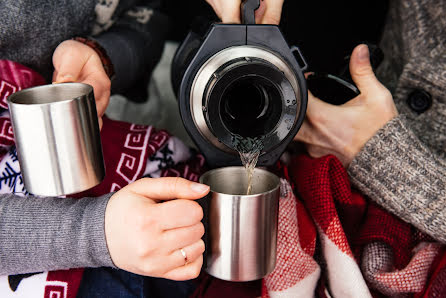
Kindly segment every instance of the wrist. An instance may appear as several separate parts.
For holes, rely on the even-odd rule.
[[[88,46],[96,52],[100,59],[106,74],[111,81],[115,75],[114,67],[112,62],[105,49],[96,41],[95,40],[83,37],[75,37],[71,39],[74,40],[84,44]]]

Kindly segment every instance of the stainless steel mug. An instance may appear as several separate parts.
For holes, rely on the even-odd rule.
[[[265,170],[256,168],[253,175],[252,194],[246,195],[248,182],[247,173],[244,167],[226,167],[209,171],[200,177],[200,182],[210,186],[211,191],[205,199],[205,220],[206,232],[205,236],[206,248],[205,270],[211,275],[220,279],[231,281],[249,281],[262,278],[274,269],[276,261],[277,231],[278,225],[278,205],[280,193],[280,179],[275,175]]]
[[[55,196],[75,193],[89,189],[102,181],[105,175],[105,171],[95,102],[92,86],[80,83],[64,83],[39,86],[22,90],[11,95],[8,99],[18,156],[25,186],[30,193],[38,195]]]

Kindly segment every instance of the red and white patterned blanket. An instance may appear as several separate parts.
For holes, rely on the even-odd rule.
[[[446,295],[446,260],[445,247],[370,201],[351,189],[347,174],[341,163],[333,156],[314,159],[302,155],[294,158],[289,167],[291,179],[294,183],[298,199],[290,189],[282,200],[280,211],[278,262],[274,272],[264,280],[263,297],[309,297],[315,292],[320,297],[386,297],[390,296],[407,297],[442,297]]]
[[[279,207],[279,221],[277,262],[275,270],[261,281],[261,287],[259,282],[233,283],[219,280],[206,275],[202,277],[203,281],[193,297],[221,298],[226,297],[260,297],[264,298],[324,297],[446,297],[446,247],[437,242],[363,197],[351,189],[347,174],[341,163],[333,155],[313,160],[304,154],[293,158],[288,167],[280,165],[275,169],[283,179]]]
[[[229,283],[203,275],[194,297],[305,297],[386,297],[390,296],[407,297],[446,297],[446,251],[445,247],[352,190],[345,170],[337,159],[331,155],[315,160],[303,155],[294,158],[288,168],[279,164],[275,170],[283,177],[280,197],[277,263],[275,270],[260,283]],[[204,160],[200,155],[193,156],[182,142],[163,131],[156,131],[153,127],[137,125],[105,119],[101,135],[107,172],[105,180],[96,187],[75,197],[96,196],[116,190],[141,177],[180,176],[196,181],[203,168]],[[16,278],[0,277],[0,297],[75,297],[82,274],[82,269],[44,273]],[[11,123],[7,113],[0,113],[0,192],[24,192],[15,151]],[[22,65],[8,61],[0,60],[0,108],[7,109],[6,97],[21,89],[45,83],[40,76]]]

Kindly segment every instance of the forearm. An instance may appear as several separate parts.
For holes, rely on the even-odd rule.
[[[391,121],[372,138],[366,144],[350,165],[348,171],[353,185],[357,187],[360,191],[394,214],[441,242],[446,243],[446,163],[430,152],[420,141],[407,126],[403,117],[399,116]]]
[[[67,198],[47,198],[19,197],[12,194],[5,194],[0,196],[0,275],[5,275],[83,267],[114,266],[109,254],[106,243],[104,227],[105,209],[111,194],[96,198],[73,199]]]

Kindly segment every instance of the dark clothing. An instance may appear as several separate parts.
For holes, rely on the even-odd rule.
[[[105,48],[114,65],[116,76],[112,83],[112,93],[119,93],[128,97],[132,100],[145,100],[147,96],[147,85],[152,70],[160,57],[168,26],[167,17],[160,13],[158,0],[50,0],[35,1],[31,0],[1,0],[0,5],[0,59],[5,59],[20,63],[33,69],[44,76],[47,81],[51,82],[53,69],[52,62],[52,55],[58,44],[65,40],[78,36],[94,38]]]
[[[110,268],[86,268],[76,297],[105,297],[134,298],[138,297],[159,298],[170,298],[189,297],[195,289],[196,285],[193,281],[174,281],[160,278],[146,277],[138,275],[121,270]]]

